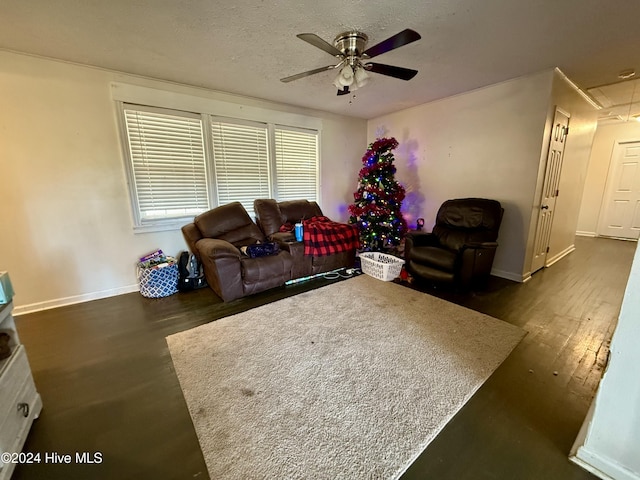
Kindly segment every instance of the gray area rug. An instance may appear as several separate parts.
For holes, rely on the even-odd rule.
[[[294,296],[167,337],[169,348],[211,478],[217,479],[387,479],[399,477],[446,424],[501,363],[524,336],[525,331],[510,324],[402,286],[364,275]]]

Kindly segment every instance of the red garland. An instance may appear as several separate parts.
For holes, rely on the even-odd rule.
[[[380,216],[384,216],[388,213],[388,209],[383,207],[378,206],[373,204],[368,204],[364,206],[360,207],[353,204],[348,207],[348,209],[350,214],[354,216],[359,217],[371,215],[374,216],[378,215]]]
[[[395,175],[396,171],[395,166],[392,165],[391,162],[380,162],[374,164],[370,166],[366,165],[359,171],[359,178],[361,179],[370,174],[372,174],[379,170],[381,171],[387,168],[391,167],[391,173]]]
[[[389,138],[382,138],[378,139],[371,145],[371,149],[376,152],[380,153],[387,150],[391,150],[395,149],[399,145],[397,141],[394,137]]]
[[[397,141],[394,137],[389,138],[382,138],[378,139],[370,145],[368,150],[367,150],[362,158],[362,162],[366,164],[371,157],[386,152],[387,150],[391,150],[395,149],[399,145]]]

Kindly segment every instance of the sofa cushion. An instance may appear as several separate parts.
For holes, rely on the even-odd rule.
[[[264,242],[265,238],[262,232],[252,220],[240,202],[233,202],[226,205],[221,206],[206,212],[195,217],[194,222],[204,237],[209,238],[216,238],[228,241],[237,247],[255,243],[259,241]]]
[[[444,201],[437,214],[436,223],[433,229],[433,234],[438,238],[440,245],[453,250],[458,250],[466,244],[473,242],[489,242],[496,241],[502,216],[502,209],[500,203],[494,200],[475,198],[460,199]]]
[[[456,253],[439,247],[430,247],[417,247],[412,249],[410,255],[410,260],[423,265],[429,265],[438,269],[451,272],[454,271],[457,256]]]
[[[304,219],[309,219],[315,216],[323,216],[322,212],[319,206],[316,202],[310,202],[307,200],[295,200],[280,202],[279,206],[282,218],[281,224],[290,223],[296,223],[301,221]]]
[[[292,263],[291,256],[288,252],[282,251],[278,255],[256,258],[250,258],[244,257],[241,259],[242,273],[242,281],[245,286],[254,286],[258,284],[262,287],[261,290],[281,285],[291,278],[291,271]]]
[[[455,275],[453,271],[445,271],[412,261],[407,264],[409,272],[420,277],[429,279],[433,281],[444,283],[453,283],[455,280]]]
[[[502,211],[501,204],[496,200],[476,198],[467,198],[463,199],[449,200],[442,204],[437,214],[436,225],[440,224],[455,228],[468,229],[479,229],[495,230],[500,223],[502,215]]]
[[[440,246],[448,249],[457,251],[461,249],[464,245],[470,232],[470,231],[459,229],[448,228],[436,225],[433,229],[433,233],[437,238]]]
[[[280,226],[283,224],[281,213],[277,201],[273,199],[256,199],[254,202],[254,210],[256,214],[256,222],[267,238],[279,231]]]
[[[303,220],[322,215],[322,211],[317,203],[306,200],[297,200],[278,202],[273,199],[256,199],[254,202],[254,209],[256,213],[256,220],[258,225],[266,237],[273,239],[272,236],[279,231],[281,226],[288,223],[294,224]]]

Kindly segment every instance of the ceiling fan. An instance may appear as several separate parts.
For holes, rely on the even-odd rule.
[[[333,46],[315,34],[307,33],[298,34],[297,37],[318,48],[338,58],[338,63],[318,68],[280,79],[286,83],[325,71],[339,69],[339,74],[333,83],[338,89],[338,95],[344,95],[365,85],[368,81],[368,71],[404,80],[411,80],[419,71],[400,67],[377,63],[369,62],[370,59],[420,39],[421,37],[418,33],[410,29],[405,29],[399,33],[371,47],[366,48],[368,38],[366,34],[356,31],[343,32],[335,38]]]

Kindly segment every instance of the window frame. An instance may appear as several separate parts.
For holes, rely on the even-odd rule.
[[[185,224],[185,220],[193,219],[194,214],[178,215],[169,215],[161,217],[147,219],[143,218],[137,186],[134,160],[131,154],[131,147],[126,118],[125,110],[132,110],[151,113],[156,113],[199,120],[202,133],[206,191],[208,208],[212,206],[211,201],[212,195],[211,190],[210,169],[207,157],[207,141],[202,120],[202,115],[184,111],[152,106],[135,104],[128,102],[117,102],[118,118],[118,126],[120,131],[121,145],[123,153],[125,172],[129,194],[133,227],[134,233],[142,233],[156,231],[176,230]]]
[[[275,128],[295,130],[315,134],[317,140],[315,178],[315,201],[321,202],[321,170],[322,160],[321,149],[322,121],[314,117],[255,107],[250,107],[211,99],[123,84],[112,83],[112,96],[117,108],[117,119],[125,173],[127,180],[134,233],[178,230],[185,224],[193,220],[194,215],[141,221],[137,193],[135,189],[135,181],[124,112],[125,108],[134,109],[164,111],[169,114],[184,115],[200,119],[203,137],[209,208],[219,207],[211,124],[214,121],[265,126],[267,134],[270,198],[278,199],[277,184],[277,172],[275,146]],[[140,97],[143,101],[135,100]]]

